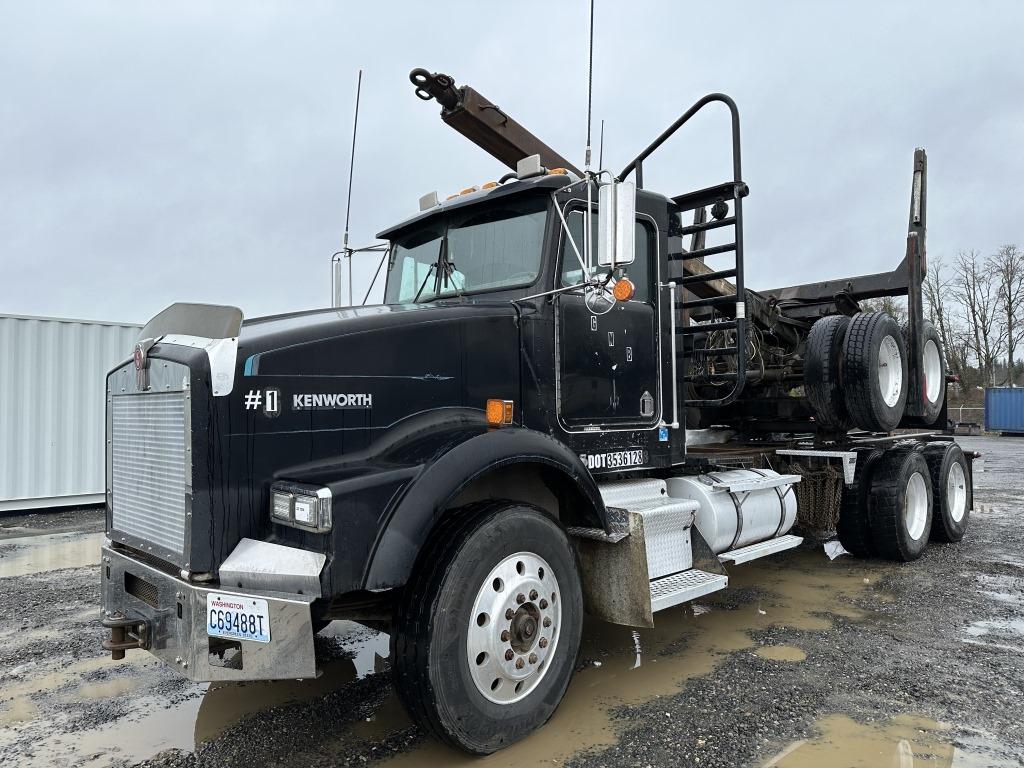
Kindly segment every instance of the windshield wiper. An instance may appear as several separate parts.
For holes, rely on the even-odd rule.
[[[442,236],[439,242],[438,258],[430,266],[423,280],[411,303],[418,303],[419,298],[423,291],[425,286],[431,275],[436,273],[444,248],[445,238]],[[434,293],[437,294],[437,280],[435,277],[435,286]]]
[[[434,277],[433,295],[424,301],[432,301],[442,296],[442,286],[447,289],[450,283],[456,295],[460,298],[464,298],[463,289],[457,285],[455,277],[456,269],[454,263],[447,258],[447,237],[441,239],[437,260],[431,266],[412,302],[417,303],[428,279],[433,273]]]
[[[437,266],[436,262],[431,263],[426,275],[411,303],[418,303],[419,298],[427,282],[427,281],[434,272]]]

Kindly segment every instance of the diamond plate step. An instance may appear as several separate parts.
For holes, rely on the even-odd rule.
[[[803,538],[795,535],[787,535],[768,540],[720,554],[719,559],[723,562],[731,562],[735,564],[743,563],[783,551],[797,547],[803,542]]]
[[[610,543],[617,543],[629,535],[629,525],[628,510],[616,507],[607,507],[609,532],[600,528],[578,527],[567,527],[568,534],[572,536]]]
[[[650,581],[652,612],[656,612],[697,598],[728,586],[728,576],[710,573],[695,569],[685,571]]]

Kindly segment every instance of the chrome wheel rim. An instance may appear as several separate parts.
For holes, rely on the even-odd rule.
[[[930,404],[938,401],[940,395],[942,379],[941,360],[938,347],[933,340],[929,340],[924,344],[923,357],[924,387],[926,399]]]
[[[946,479],[946,491],[947,507],[952,520],[958,523],[963,520],[967,510],[967,499],[965,474],[962,465],[958,462],[953,462]]]
[[[898,344],[893,335],[886,335],[882,341],[879,349],[877,374],[879,387],[884,403],[889,407],[895,407],[899,400],[903,385],[902,358]]]
[[[467,659],[473,680],[480,694],[496,704],[512,704],[526,697],[544,677],[559,640],[561,619],[561,595],[555,573],[543,558],[533,553],[521,552],[505,558],[493,568],[478,590],[468,622]]]
[[[904,522],[910,538],[916,541],[924,534],[927,521],[928,503],[928,491],[923,475],[919,472],[915,472],[909,479],[906,490],[906,497],[904,509]]]

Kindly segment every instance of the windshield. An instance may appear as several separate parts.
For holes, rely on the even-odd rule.
[[[434,221],[419,230],[395,239],[389,269],[384,303],[421,302],[443,297],[530,284],[535,281],[539,273],[548,204],[547,197],[531,197],[497,202],[491,206],[458,212],[440,221]]]

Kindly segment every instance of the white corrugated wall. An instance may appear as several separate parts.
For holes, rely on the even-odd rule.
[[[41,507],[102,502],[104,489],[104,398],[106,373],[118,363],[130,357],[141,326],[136,325],[4,315],[0,314],[0,512]]]

